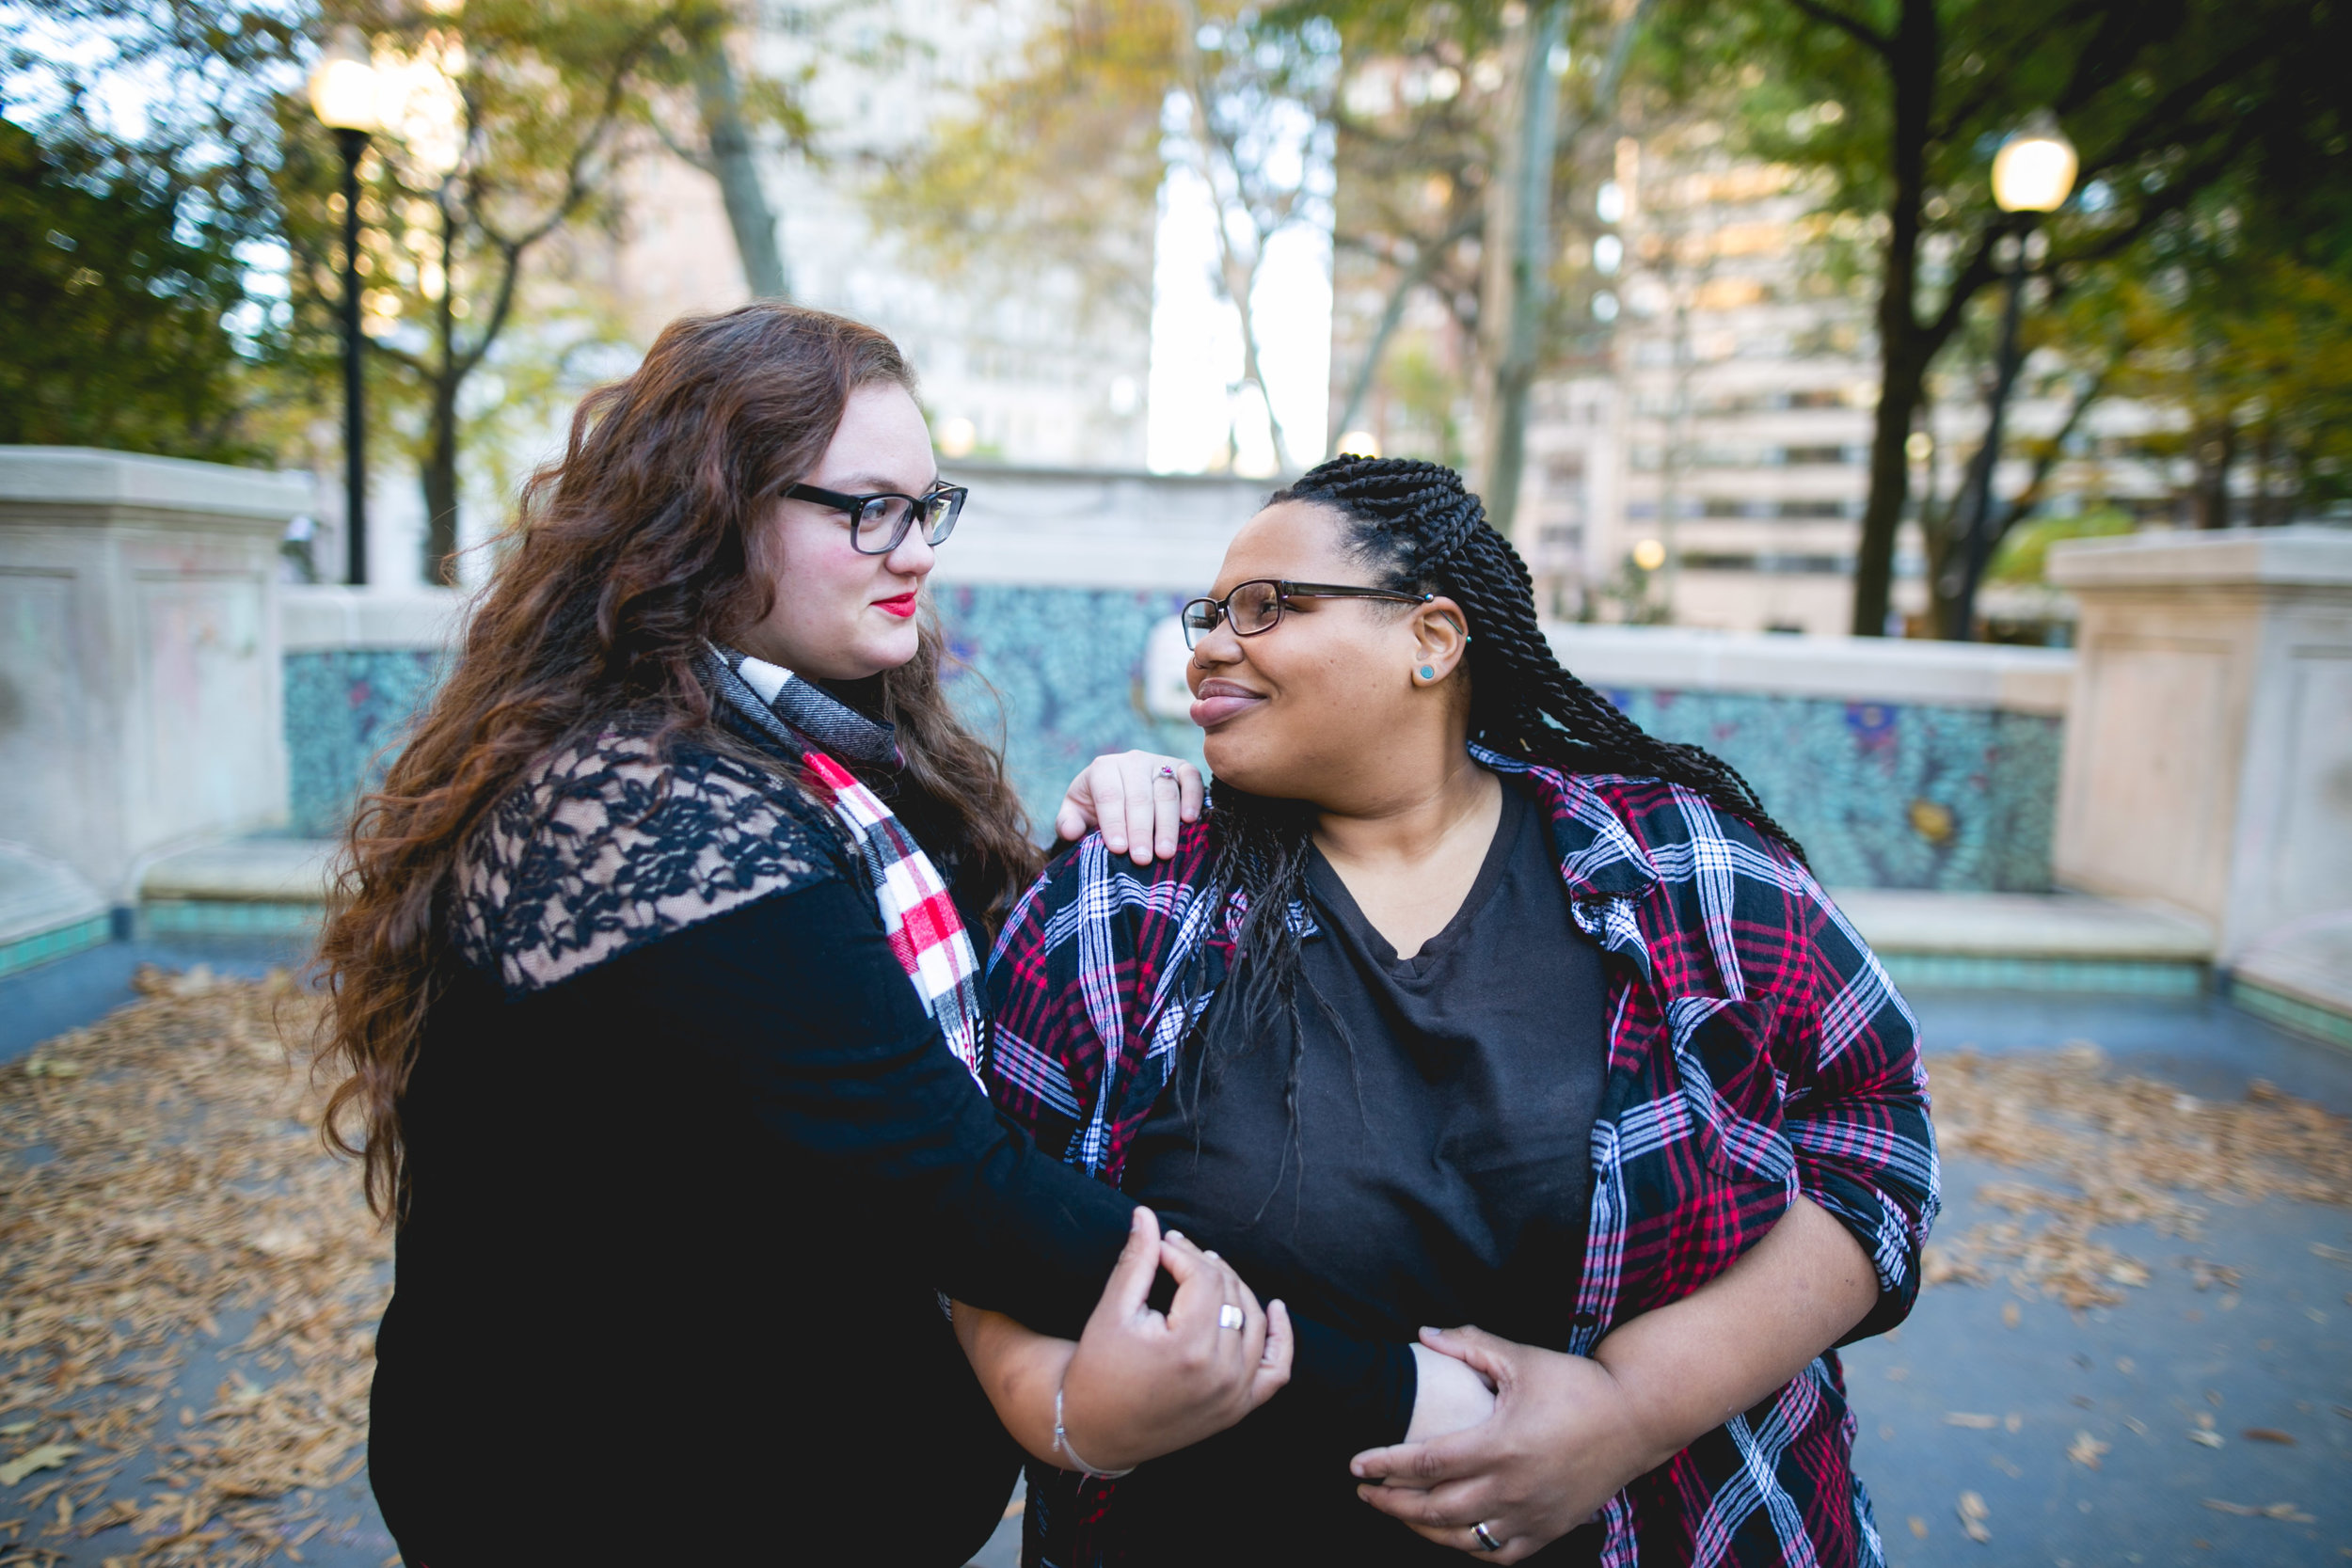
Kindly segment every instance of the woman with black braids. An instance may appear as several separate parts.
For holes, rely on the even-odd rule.
[[[1454,1549],[1509,1562],[1878,1562],[1835,1346],[1902,1320],[1938,1196],[1934,1147],[1911,1016],[1870,954],[1808,876],[1800,847],[1719,758],[1647,736],[1558,665],[1536,623],[1526,570],[1452,471],[1424,463],[1341,457],[1278,495],[1233,540],[1212,598],[1186,607],[1194,707],[1215,781],[1208,813],[1168,861],[1142,870],[1088,840],[1048,870],[1009,920],[992,964],[992,1094],[1049,1149],[1124,1191],[1336,1330],[1420,1339],[1408,1371],[1434,1391],[1468,1366],[1481,1385],[1412,1408],[1409,1378],[1390,1393],[1382,1446],[1344,1452],[1284,1394],[1221,1434],[1120,1477],[1032,1465],[1028,1560],[1073,1568],[1108,1561],[1451,1562]],[[982,1313],[959,1325],[992,1398],[1015,1431],[1042,1421],[1030,1364],[1054,1345]]]

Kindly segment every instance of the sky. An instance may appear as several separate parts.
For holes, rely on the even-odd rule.
[[[1332,255],[1328,201],[1305,204],[1316,216],[1278,230],[1269,240],[1253,294],[1260,337],[1260,361],[1289,451],[1279,453],[1262,398],[1245,384],[1241,314],[1224,298],[1217,278],[1217,203],[1209,183],[1193,165],[1171,157],[1160,192],[1155,244],[1146,462],[1154,472],[1200,472],[1223,467],[1230,451],[1233,470],[1257,477],[1311,466],[1322,458],[1328,415]],[[1303,181],[1329,171],[1309,167],[1304,141],[1292,152],[1290,177]],[[1232,216],[1237,240],[1249,243],[1247,218]]]

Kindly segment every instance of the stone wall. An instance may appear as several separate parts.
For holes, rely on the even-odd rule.
[[[407,721],[417,712],[438,680],[461,610],[454,594],[417,591],[387,595],[336,586],[285,590],[283,708],[291,830],[304,837],[334,837],[342,832],[357,793],[379,781]]]
[[[183,845],[283,825],[287,772],[278,726],[278,539],[288,519],[311,504],[310,478],[87,449],[0,446],[0,835],[70,868],[109,904],[130,900],[143,862]]]
[[[1648,729],[1715,749],[1742,769],[1808,849],[1822,879],[1843,885],[1968,891],[2042,891],[2051,881],[2051,830],[2072,656],[2037,650],[1704,633],[1661,628],[1560,626],[1551,635],[1565,662]],[[957,664],[947,675],[958,707],[983,736],[1002,739],[1011,777],[1041,827],[1077,767],[1098,753],[1139,746],[1200,759],[1199,733],[1188,722],[1176,609],[1212,580],[1230,535],[1264,498],[1259,482],[950,465],[974,496],[956,535],[942,550],[931,592]],[[336,589],[290,594],[285,692],[294,822],[306,833],[336,832],[358,784],[436,675],[453,606],[445,599],[361,600]]]
[[[1844,638],[1800,638],[1578,625],[1553,627],[1550,640],[1565,664],[1653,735],[1707,747],[1739,768],[1774,816],[1805,845],[1816,875],[1831,885],[1963,892],[2042,892],[2051,887],[2053,826],[2074,656],[2061,651]]]
[[[2074,542],[2052,551],[2051,576],[2082,601],[2080,671],[2058,831],[2058,870],[2069,884],[2117,898],[2156,899],[2195,915],[2216,929],[2223,963],[2352,1010],[2352,531],[2311,526]]]

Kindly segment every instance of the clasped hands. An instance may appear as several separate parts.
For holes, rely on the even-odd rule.
[[[1433,1542],[1507,1564],[1527,1557],[1591,1518],[1613,1495],[1676,1451],[1648,1437],[1632,1397],[1601,1362],[1502,1339],[1474,1327],[1423,1330],[1415,1350],[1422,1387],[1406,1442],[1358,1454],[1351,1463],[1361,1499]],[[1499,1545],[1490,1549],[1472,1532],[1479,1524]],[[1465,1387],[1464,1370],[1472,1374],[1485,1401]]]

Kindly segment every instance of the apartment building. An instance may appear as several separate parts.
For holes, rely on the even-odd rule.
[[[1582,258],[1616,285],[1597,296],[1596,312],[1613,325],[1609,371],[1540,386],[1531,415],[1519,542],[1553,613],[1725,628],[1832,634],[1848,631],[1879,373],[1867,267],[1844,275],[1832,264],[1839,242],[1867,247],[1867,234],[1835,230],[1793,169],[1738,158],[1710,125],[1694,122],[1618,145],[1614,179],[1600,191],[1601,215],[1617,226]],[[2149,437],[2168,425],[2163,411],[2113,402],[2090,405],[2048,485],[2053,511],[2110,504],[2146,523],[2172,517],[2178,478],[2149,453]],[[1986,413],[1969,368],[1955,356],[1939,380],[1940,397],[1912,442],[1911,503],[1897,541],[1895,620],[1917,620],[1929,602],[1915,516],[1921,504],[1947,505],[1981,436]],[[2030,478],[2021,438],[2056,432],[2065,421],[2074,388],[2056,362],[2035,358],[2021,380],[1995,495],[2016,495]],[[2071,614],[2055,597],[1989,590],[1986,610],[2029,619]]]
[[[750,56],[777,79],[795,80],[815,60],[804,89],[824,156],[817,160],[777,149],[762,154],[762,184],[778,217],[794,300],[860,318],[891,334],[914,363],[942,454],[1038,466],[1141,468],[1144,461],[1150,345],[1149,311],[1089,299],[1076,277],[1026,257],[949,272],[872,217],[865,195],[879,166],[966,104],[964,94],[987,65],[1019,41],[1017,9],[968,7],[952,0],[895,0],[885,8],[762,8]],[[637,166],[627,232],[612,262],[612,284],[632,335],[642,342],[681,311],[728,308],[749,296],[715,181],[677,158],[657,154]],[[1137,275],[1150,276],[1152,214],[1145,213],[1132,239]]]

